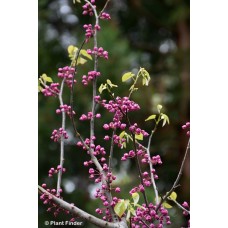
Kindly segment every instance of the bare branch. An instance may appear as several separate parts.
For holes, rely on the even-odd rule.
[[[178,207],[186,212],[190,215],[190,211],[189,211],[180,204],[175,200],[168,198],[167,199],[175,203]]]
[[[184,155],[180,169],[176,179],[172,187],[161,200],[157,207],[156,206],[156,211],[158,211],[158,210],[162,204],[173,191],[176,187],[177,188],[179,180],[180,180],[182,173],[184,165],[187,155],[188,151],[190,147],[190,137],[189,139],[185,153],[185,155]]]
[[[150,152],[150,148],[151,142],[153,135],[155,132],[157,128],[157,123],[154,128],[151,132],[148,143],[147,150],[146,149],[147,153],[147,154],[149,158],[149,163],[151,178],[152,183],[155,194],[156,200],[156,206],[159,203],[158,192],[154,177],[154,175],[152,171],[153,171],[153,165],[151,159]]]
[[[61,168],[58,173],[57,188],[57,195],[61,195],[60,194],[59,190],[61,189],[61,183],[62,175],[64,160],[64,141],[63,136],[61,136],[60,149],[60,164]],[[63,99],[62,97],[64,84],[65,82],[65,77],[62,81],[59,94],[59,98],[60,106],[63,106]],[[62,111],[62,124],[61,128],[65,130],[65,127],[66,115],[65,111]]]
[[[127,228],[127,225],[125,221],[117,222],[113,223],[107,222],[94,216],[67,202],[55,196],[48,192],[43,188],[39,186],[38,187],[39,193],[44,193],[50,196],[51,196],[53,202],[57,204],[62,208],[69,211],[73,215],[81,218],[99,227],[116,228]]]

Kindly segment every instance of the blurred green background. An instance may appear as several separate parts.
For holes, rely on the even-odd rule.
[[[180,126],[190,119],[189,64],[189,11],[190,4],[189,0],[111,0],[107,10],[111,15],[112,21],[101,21],[101,30],[98,34],[98,45],[102,47],[109,52],[109,60],[99,59],[99,70],[102,74],[98,81],[98,86],[108,78],[114,83],[119,85],[115,93],[124,96],[128,94],[129,83],[121,84],[121,76],[128,71],[136,71],[140,66],[148,70],[151,76],[150,86],[142,88],[131,97],[141,105],[141,110],[131,116],[133,122],[137,122],[139,126],[149,132],[152,124],[144,121],[150,114],[155,113],[157,104],[163,104],[164,112],[169,116],[171,124],[164,127],[160,126],[152,141],[151,153],[161,155],[163,165],[157,168],[159,179],[157,183],[159,192],[163,194],[170,189],[177,175],[187,142],[187,138]],[[80,46],[84,37],[83,24],[93,23],[93,18],[86,16],[82,16],[81,4],[73,4],[73,0],[38,0],[39,16],[39,57],[39,77],[43,72],[58,82],[57,73],[58,67],[69,65],[67,49],[68,45]],[[94,184],[88,178],[88,169],[82,165],[85,160],[89,160],[88,155],[75,146],[76,139],[70,136],[65,149],[65,166],[67,171],[63,176],[64,199],[93,214],[95,209],[100,205],[100,201],[93,198]],[[61,127],[61,117],[55,114],[55,110],[59,106],[58,99],[51,97],[46,98],[40,93],[38,98],[39,112],[39,131],[38,184],[45,182],[50,186],[56,187],[56,178],[48,179],[48,170],[52,167],[56,167],[59,163],[59,144],[51,141],[50,136],[53,129]],[[120,162],[121,155],[126,151],[117,149],[114,154],[114,171],[120,179],[116,184],[122,186],[121,198],[128,198],[130,189],[138,183],[134,161]],[[91,70],[93,65],[91,61],[78,68],[78,83],[75,88],[75,108],[78,119],[81,114],[90,111],[91,103],[91,87],[82,86],[80,76]],[[176,190],[179,202],[190,201],[189,156],[188,157],[180,183],[181,187]],[[98,111],[102,114],[103,118],[96,122],[97,143],[101,143],[108,148],[109,144],[104,144],[103,136],[107,133],[102,130],[102,125],[110,120],[111,116],[105,113],[103,109],[99,107]],[[174,228],[186,226],[186,220],[179,209],[175,207],[169,210],[173,224],[169,227]],[[46,227],[43,221],[48,220],[62,221],[67,219],[61,216],[55,218],[46,212],[47,207],[42,205],[39,199],[39,228]],[[81,121],[77,128],[84,137],[89,137],[89,125]],[[69,103],[69,91],[65,88],[64,103]],[[106,1],[97,0],[97,8],[101,10]],[[67,121],[67,132],[72,133],[71,123]],[[154,198],[153,192],[147,190],[150,200]],[[83,48],[92,48],[92,41]],[[93,225],[85,223],[85,227],[93,228]]]

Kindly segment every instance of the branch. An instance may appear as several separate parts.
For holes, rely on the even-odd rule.
[[[98,17],[100,17],[102,13],[103,13],[107,6],[110,1],[111,0],[107,0],[103,8],[100,12]]]
[[[116,132],[116,129],[114,129],[112,135],[111,144],[110,149],[109,164],[109,170],[111,173],[112,169],[112,159],[113,155],[114,143],[114,139],[113,138]]]
[[[181,166],[177,177],[172,187],[161,200],[156,209],[156,213],[162,204],[172,192],[178,185],[177,185],[181,177],[184,165],[187,155],[188,151],[190,147],[190,137],[189,139],[185,153],[184,157],[183,158]]]
[[[175,203],[178,207],[186,212],[190,215],[190,211],[189,211],[180,204],[175,200],[168,198],[167,199]]]
[[[157,128],[157,123],[154,128],[151,132],[148,143],[147,150],[146,149],[149,159],[150,157],[149,162],[150,169],[151,179],[152,183],[156,198],[156,206],[159,203],[158,192],[154,177],[154,176],[153,172],[152,174],[153,166],[150,156],[150,148],[151,142],[153,135],[155,132]]]
[[[104,185],[108,184],[106,180],[107,180],[107,178],[106,174],[103,170],[99,162],[95,156],[93,155],[93,151],[91,147],[91,146],[94,142],[92,138],[94,135],[94,130],[95,120],[94,115],[95,117],[95,111],[96,103],[94,99],[94,98],[97,94],[97,78],[94,78],[93,82],[93,86],[92,105],[92,117],[90,123],[90,145],[89,152],[92,160],[98,169],[101,174],[102,182]],[[91,7],[93,10],[95,17],[95,25],[99,25],[99,18],[95,7],[87,0],[85,0]],[[113,221],[117,223],[118,219],[116,215],[112,206],[109,206],[109,209],[111,213]],[[98,56],[97,52],[95,52],[94,65],[94,71],[97,71],[98,67]],[[93,36],[94,40],[94,47],[96,47],[98,46],[97,41],[97,31],[95,28]],[[105,193],[107,197],[108,202],[111,203],[112,199],[112,196],[110,191],[105,191]]]
[[[51,197],[51,200],[62,208],[69,211],[72,215],[77,216],[99,227],[116,228],[127,228],[127,225],[125,221],[118,222],[112,223],[104,221],[84,211],[77,207],[72,205],[65,201],[53,195],[48,192],[43,188],[39,186],[38,187],[39,193],[44,193]]]
[[[57,195],[60,195],[60,192],[59,191],[61,187],[61,183],[62,175],[64,160],[64,141],[63,136],[61,136],[60,149],[60,164],[61,168],[58,173],[57,188]],[[65,82],[65,77],[62,81],[59,94],[59,101],[61,106],[63,106],[63,101],[62,96],[64,84]],[[61,128],[65,130],[65,128],[66,114],[64,110],[62,113],[62,124]]]

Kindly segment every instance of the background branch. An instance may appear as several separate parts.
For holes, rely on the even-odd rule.
[[[177,185],[179,181],[182,174],[183,169],[184,165],[187,155],[188,151],[190,147],[190,137],[189,139],[185,153],[185,154],[183,158],[181,166],[177,177],[172,187],[161,200],[156,209],[157,212],[158,210],[162,204],[172,192],[178,185]]]

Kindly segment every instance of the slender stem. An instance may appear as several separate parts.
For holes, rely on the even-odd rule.
[[[155,194],[156,200],[156,204],[157,206],[159,202],[158,193],[157,187],[155,182],[154,175],[152,171],[153,171],[153,166],[150,156],[150,148],[151,142],[153,135],[155,132],[157,128],[157,124],[156,124],[153,130],[152,130],[150,135],[149,138],[147,149],[146,152],[147,150],[147,154],[149,158],[149,163],[151,178],[152,183]]]
[[[182,162],[181,166],[176,179],[173,185],[170,190],[166,193],[164,197],[163,196],[160,202],[156,208],[156,211],[158,211],[158,210],[162,204],[172,192],[178,185],[178,183],[181,177],[184,165],[187,155],[188,151],[190,147],[190,138],[189,138],[187,146]]]
[[[142,171],[141,171],[139,159],[137,153],[136,144],[135,135],[131,132],[130,131],[133,141],[134,150],[135,154],[135,158],[137,166],[137,167],[139,174],[140,181],[142,185],[144,188],[145,190],[145,186],[143,182]],[[129,119],[128,114],[124,112],[121,108],[121,107],[118,106],[118,108],[121,112],[126,118],[127,122],[127,126],[130,127],[131,125],[131,123]],[[148,208],[148,202],[145,192],[146,191],[142,192],[144,199],[145,202]],[[108,88],[109,95],[113,98],[111,99],[116,100],[115,98],[109,89]]]
[[[100,11],[99,16],[100,17],[102,13],[103,13],[107,6],[110,1],[111,0],[107,0],[102,10]]]
[[[95,134],[94,135],[95,123],[95,112],[96,104],[95,99],[94,99],[97,94],[97,78],[94,78],[93,83],[92,105],[92,117],[90,123],[90,150],[91,160],[92,158],[93,162],[96,162],[96,166],[99,167],[98,169],[100,172],[102,176],[102,183],[104,184],[108,184],[107,181],[107,177],[96,157],[93,154],[92,149],[91,151],[91,146],[94,142],[92,138]],[[96,8],[87,0],[85,0],[91,7],[93,10],[95,17],[95,25],[99,25],[99,19]],[[113,221],[117,223],[118,219],[116,215],[112,206],[109,206],[109,209],[111,213]],[[97,71],[98,69],[98,56],[97,52],[95,52],[94,63],[94,71]],[[93,36],[94,40],[94,47],[98,47],[97,38],[97,31],[95,28]],[[111,203],[112,199],[112,196],[110,191],[106,191],[105,193],[107,197],[109,203]]]
[[[40,83],[46,88],[48,87],[41,79],[39,79]],[[59,94],[53,90],[49,87],[49,88],[48,89],[54,94],[58,96]]]
[[[142,173],[140,166],[139,158],[138,158],[136,146],[135,136],[132,132],[131,134],[133,139],[133,143],[136,161],[137,167],[139,173],[140,181],[144,188],[145,189],[145,185],[144,184],[143,180]],[[147,207],[149,206],[147,198],[145,192],[145,190],[143,192],[142,192],[144,199],[145,202]]]
[[[116,132],[116,129],[114,129],[112,135],[111,144],[110,149],[109,164],[109,170],[111,173],[112,169],[112,159],[113,155],[114,143],[114,139],[113,138]]]
[[[59,191],[61,187],[62,172],[64,161],[64,140],[63,136],[61,136],[60,147],[60,164],[61,168],[58,173],[57,188],[57,195],[60,195],[60,192]],[[65,82],[65,77],[62,81],[59,94],[59,99],[60,105],[63,105],[63,100],[62,96],[64,84]],[[66,113],[63,110],[62,115],[62,124],[61,128],[65,130]]]
[[[190,211],[189,211],[180,204],[175,200],[173,200],[169,198],[166,198],[169,200],[175,203],[178,207],[186,212],[190,215]]]
[[[147,227],[149,228],[149,226],[146,222],[141,219],[140,221]]]
[[[73,216],[78,217],[78,216],[83,219],[99,227],[116,228],[127,228],[127,224],[126,224],[125,220],[120,221],[122,222],[117,222],[113,223],[107,222],[94,216],[67,202],[53,195],[40,186],[38,186],[39,193],[41,194],[45,194],[49,196],[50,196],[51,200],[62,208],[70,212]]]

